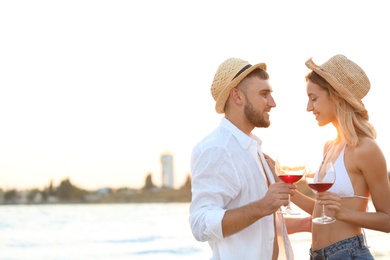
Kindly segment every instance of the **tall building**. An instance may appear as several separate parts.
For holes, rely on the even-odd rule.
[[[169,154],[163,154],[162,156],[161,154],[162,172],[162,186],[165,187],[170,188],[174,188],[174,179],[173,160],[173,156]]]

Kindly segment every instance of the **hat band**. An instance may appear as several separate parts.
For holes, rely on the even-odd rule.
[[[246,70],[252,66],[253,65],[249,64],[247,65],[240,70],[233,78],[232,80],[233,80],[241,74]]]

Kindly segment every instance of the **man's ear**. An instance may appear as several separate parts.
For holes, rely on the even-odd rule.
[[[243,100],[243,93],[238,90],[237,88],[233,88],[230,92],[230,97],[231,95],[232,101],[236,104],[242,104]]]

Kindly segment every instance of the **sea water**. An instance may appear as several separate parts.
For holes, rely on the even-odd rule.
[[[131,259],[140,260],[151,259],[188,260],[210,259],[211,253],[208,244],[196,241],[191,233],[188,221],[189,211],[189,203],[147,203],[143,204],[86,204],[64,205],[12,205],[0,206],[0,260],[30,260],[37,259],[41,260],[68,259],[114,259]],[[390,234],[370,230],[366,230],[368,242],[376,259],[390,259]],[[296,260],[307,259],[311,240],[310,233],[296,233],[290,236]]]

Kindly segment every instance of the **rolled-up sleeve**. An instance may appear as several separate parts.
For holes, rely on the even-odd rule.
[[[222,224],[222,220],[226,211],[226,206],[239,192],[240,182],[229,154],[228,150],[222,147],[205,147],[199,146],[194,148],[191,159],[192,181],[192,201],[190,207],[190,216],[189,220],[193,235],[199,241],[218,241],[223,239]]]

